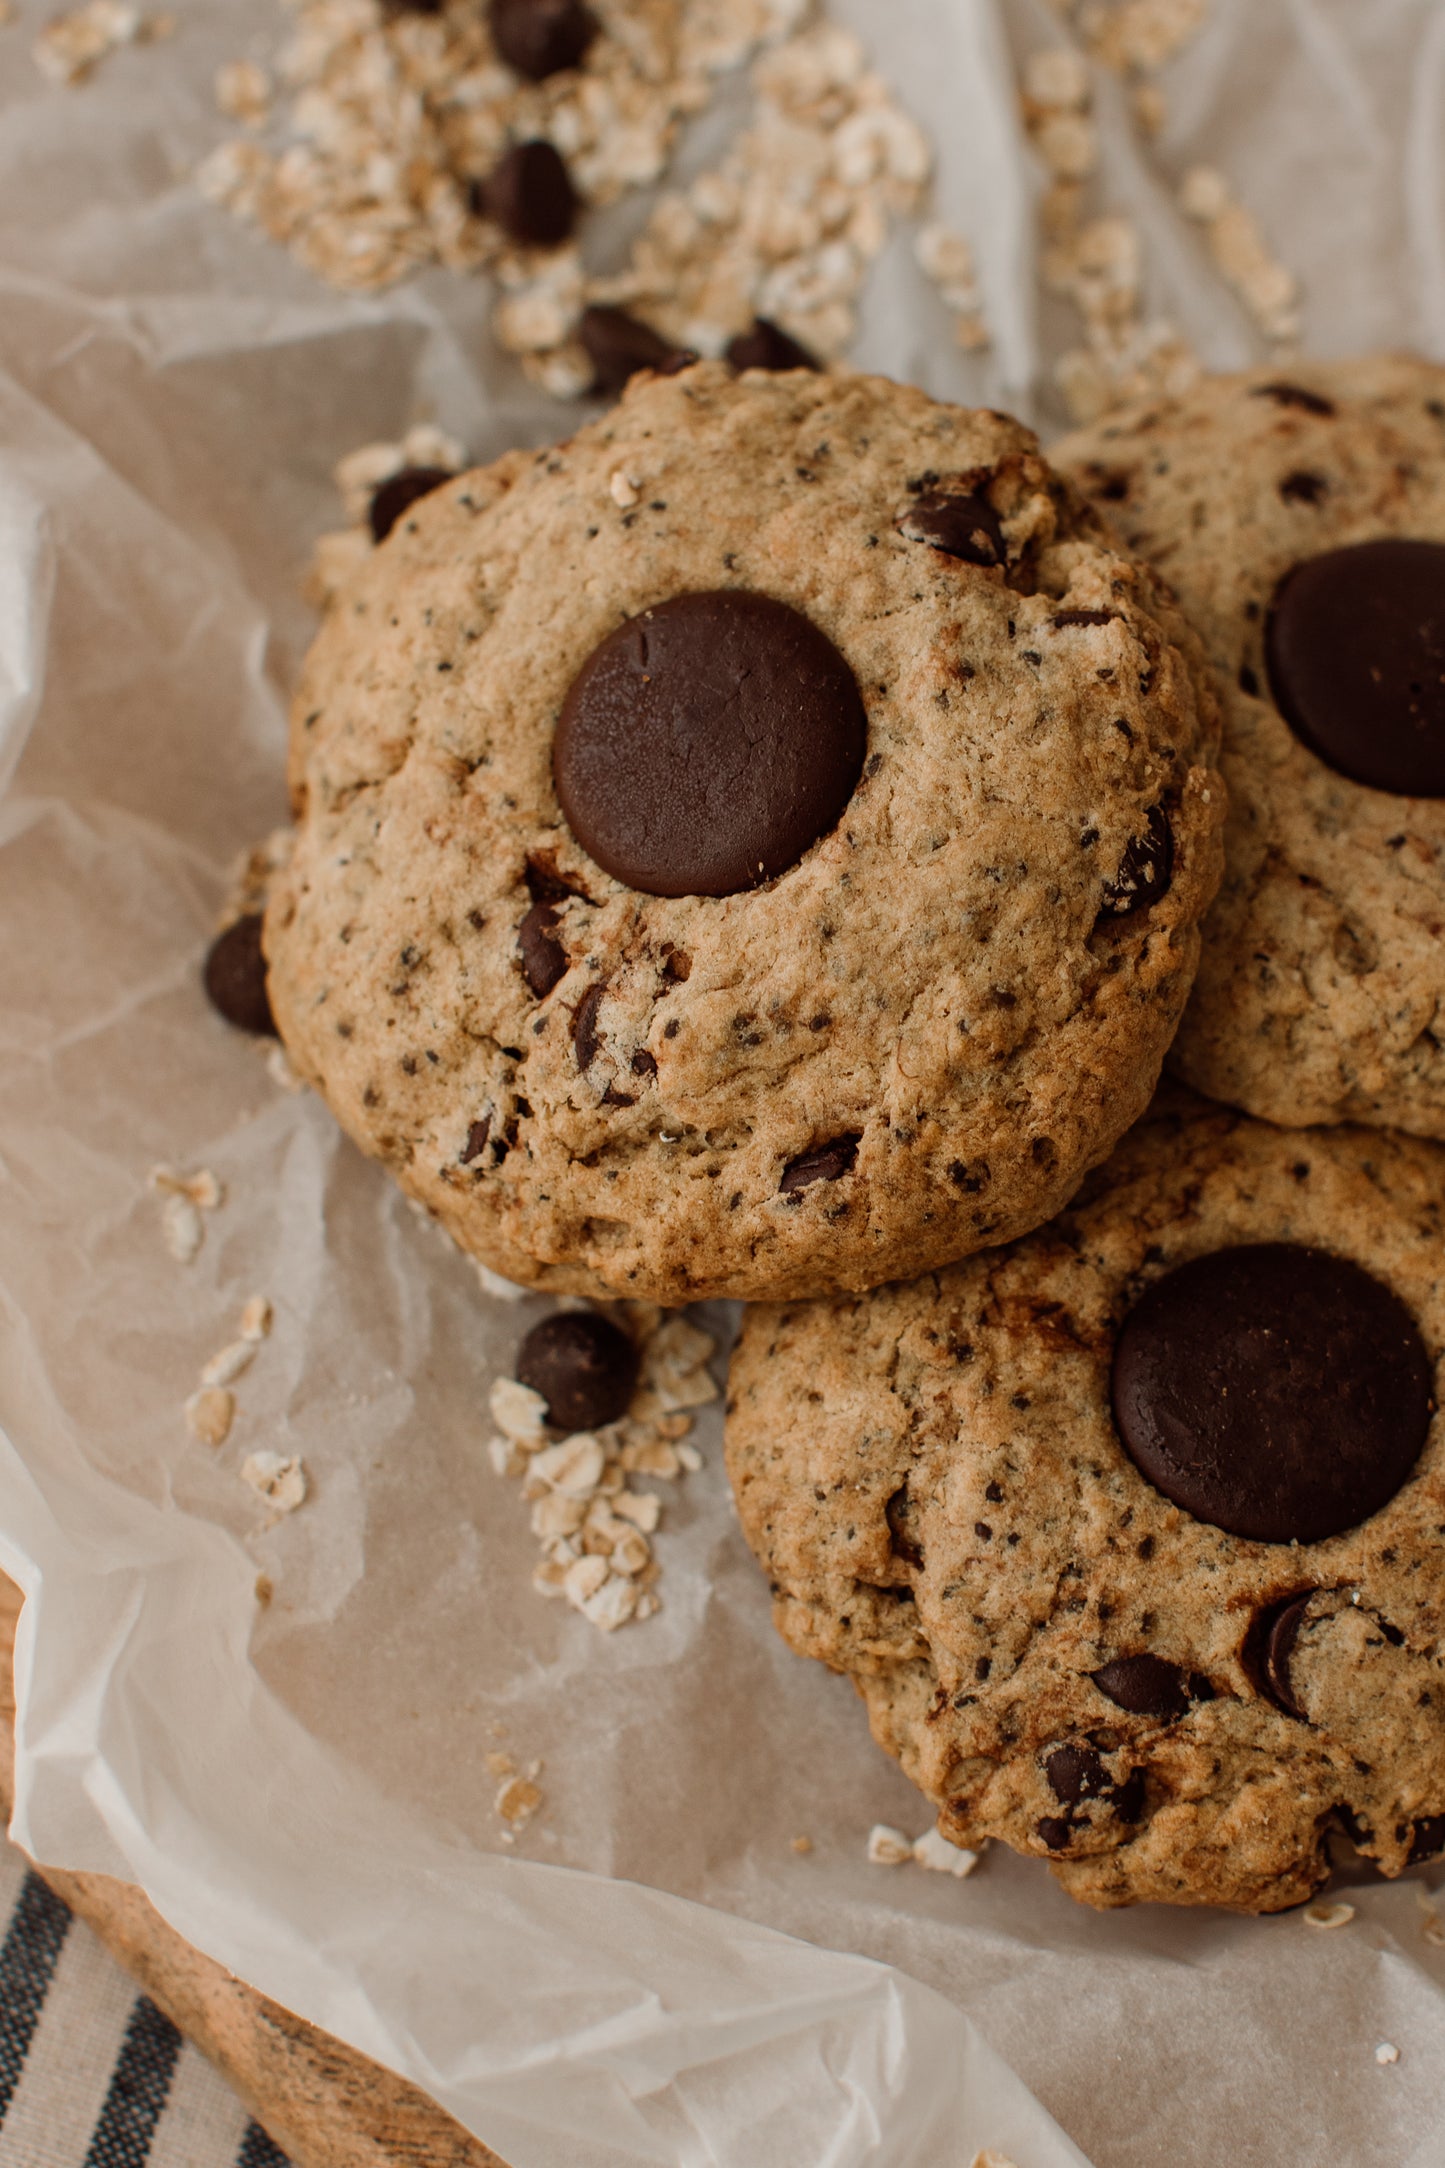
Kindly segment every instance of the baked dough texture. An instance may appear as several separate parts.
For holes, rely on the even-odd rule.
[[[854,1677],[877,1739],[937,1806],[941,1831],[965,1846],[993,1837],[1044,1858],[1071,1895],[1101,1907],[1149,1900],[1273,1911],[1307,1898],[1327,1877],[1329,1832],[1341,1828],[1388,1874],[1445,1847],[1445,1423],[1438,1411],[1445,1344],[1445,1151],[1426,1142],[1349,1127],[1286,1134],[1171,1088],[1060,1218],[1028,1238],[866,1297],[750,1309],[730,1372],[727,1459],[744,1531],[773,1585],[776,1625],[794,1648]],[[1321,1247],[1365,1267],[1408,1305],[1436,1373],[1435,1413],[1412,1477],[1365,1523],[1315,1544],[1243,1541],[1169,1503],[1124,1453],[1110,1413],[1110,1373],[1116,1331],[1143,1289],[1182,1262],[1231,1245],[1283,1241]],[[1175,1708],[1133,1714],[1094,1675],[1141,1656],[1173,1669]],[[1287,1711],[1267,1682],[1265,1634],[1284,1603],[1304,1596],[1283,1684],[1299,1713]]]
[[[349,1131],[479,1259],[512,1279],[558,1291],[681,1302],[713,1294],[776,1298],[871,1285],[1015,1236],[1056,1210],[1146,1104],[1197,966],[1198,924],[1218,883],[1223,812],[1215,706],[1197,644],[1161,583],[1117,548],[1017,423],[866,376],[747,373],[704,363],[674,377],[638,379],[617,408],[561,445],[466,474],[414,505],[332,608],[303,671],[291,732],[296,844],[269,902],[265,935],[271,1002],[290,1057]],[[552,788],[552,732],[567,690],[591,651],[623,621],[681,592],[747,588],[803,611],[846,657],[867,708],[867,759],[843,818],[789,869],[752,891],[719,897],[645,895],[604,874],[569,833]],[[930,491],[982,493],[1002,529],[1005,563],[971,564],[903,531]],[[1100,919],[1112,882],[1161,805],[1173,837],[1172,881],[1147,909]],[[540,998],[524,972],[518,931],[539,902],[565,970]]]
[[[1389,535],[1445,543],[1445,368],[1407,357],[1382,357],[1207,379],[1174,402],[1150,401],[1057,443],[1050,457],[1099,503],[1120,534],[1167,578],[1202,638],[1216,673],[1226,722],[1223,761],[1230,801],[1224,885],[1208,920],[1198,980],[1170,1059],[1173,1071],[1203,1092],[1286,1126],[1358,1121],[1445,1139],[1445,802],[1374,790],[1334,772],[1293,734],[1271,698],[1264,654],[1265,619],[1278,582],[1301,559]]]

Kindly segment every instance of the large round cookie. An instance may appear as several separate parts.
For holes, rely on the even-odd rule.
[[[1152,575],[1122,555],[1010,419],[948,407],[878,378],[749,374],[710,364],[636,383],[618,408],[565,444],[464,476],[412,506],[331,611],[306,666],[293,717],[294,850],[266,915],[271,1004],[290,1055],[353,1134],[479,1258],[518,1281],[590,1294],[783,1296],[877,1283],[1015,1235],[1055,1210],[1145,1104],[1193,977],[1201,916],[1217,884],[1223,796],[1212,769],[1215,718],[1196,644]],[[801,761],[803,801],[753,788],[773,753],[769,700]],[[754,886],[700,895],[676,887],[748,879],[754,818],[772,855]],[[563,817],[553,773],[554,733],[570,816],[630,879],[605,871]],[[615,742],[623,765],[611,790],[597,760]],[[716,773],[710,736],[731,732],[728,768]],[[755,757],[738,758],[737,730],[762,730]],[[653,731],[667,786],[635,741]]]
[[[1274,1910],[1304,1899],[1327,1875],[1327,1833],[1341,1828],[1390,1874],[1445,1847],[1445,1422],[1434,1410],[1445,1343],[1445,1154],[1432,1144],[1350,1128],[1290,1134],[1196,1103],[1145,1118],[1065,1214],[1034,1235],[913,1283],[854,1299],[748,1311],[729,1382],[728,1463],[745,1532],[773,1584],[776,1622],[793,1647],[855,1677],[877,1738],[937,1805],[944,1834],[971,1846],[992,1835],[1050,1861],[1070,1894],[1101,1906],[1147,1899]],[[1205,1512],[1272,1535],[1233,1533]]]
[[[1224,766],[1230,797],[1225,883],[1207,923],[1200,973],[1170,1064],[1198,1089],[1286,1125],[1358,1120],[1445,1138],[1445,469],[1445,369],[1408,358],[1380,358],[1210,379],[1172,403],[1152,402],[1061,441],[1053,455],[1172,584],[1216,667],[1225,713]],[[1293,569],[1334,551],[1396,537],[1441,546],[1402,568],[1397,551],[1357,554],[1293,587],[1281,639],[1270,628],[1276,591]],[[1302,706],[1321,714],[1327,735],[1306,743],[1282,714],[1309,665]],[[1414,747],[1391,744],[1375,703],[1412,710]],[[1434,596],[1427,609],[1409,589],[1423,576]],[[1378,658],[1359,651],[1377,633]],[[1375,697],[1358,697],[1374,671]],[[1390,788],[1359,779],[1373,769]]]

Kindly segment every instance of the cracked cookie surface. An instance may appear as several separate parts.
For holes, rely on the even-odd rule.
[[[1445,799],[1376,790],[1335,771],[1294,735],[1271,695],[1266,627],[1276,587],[1295,566],[1333,550],[1394,537],[1445,544],[1445,368],[1400,356],[1212,378],[1173,402],[1152,402],[1059,441],[1050,456],[1097,501],[1118,532],[1168,579],[1202,638],[1216,673],[1226,722],[1223,762],[1230,800],[1224,884],[1207,921],[1199,974],[1169,1065],[1197,1089],[1287,1126],[1357,1120],[1445,1138]]]
[[[776,1625],[794,1648],[854,1677],[878,1740],[939,1808],[939,1828],[962,1845],[993,1837],[1044,1858],[1072,1895],[1101,1907],[1146,1900],[1277,1910],[1306,1898],[1328,1875],[1327,1834],[1340,1828],[1389,1874],[1445,1848],[1445,1423],[1438,1409],[1445,1338],[1445,1152],[1430,1143],[1350,1127],[1287,1134],[1169,1088],[1063,1215],[1031,1236],[911,1283],[853,1299],[748,1310],[729,1379],[728,1464],[745,1535],[773,1583]],[[1178,1266],[1239,1245],[1298,1243],[1366,1270],[1410,1312],[1435,1382],[1424,1447],[1401,1488],[1362,1523],[1316,1542],[1246,1541],[1170,1502],[1128,1457],[1111,1414],[1111,1366],[1124,1318]]]
[[[879,378],[731,372],[708,364],[634,384],[619,407],[564,444],[462,476],[413,504],[334,605],[306,664],[292,719],[295,848],[270,900],[265,936],[271,1000],[289,1055],[350,1131],[480,1259],[513,1279],[558,1290],[680,1302],[706,1295],[785,1296],[875,1284],[1013,1236],[1055,1210],[1145,1104],[1193,977],[1200,920],[1218,880],[1223,794],[1212,766],[1218,723],[1197,644],[1153,575],[1123,555],[1010,419],[948,407]],[[567,828],[552,782],[553,731],[569,690],[600,642],[670,597],[747,590],[802,614],[839,651],[859,688],[867,757],[840,819],[771,880],[725,895],[645,894],[604,873]]]

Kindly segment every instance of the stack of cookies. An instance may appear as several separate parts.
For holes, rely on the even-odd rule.
[[[291,1060],[354,1136],[484,1264],[525,1285],[600,1301],[747,1301],[730,1383],[728,1461],[742,1520],[791,1645],[854,1677],[877,1737],[937,1806],[944,1835],[1042,1855],[1076,1897],[1282,1908],[1320,1885],[1336,1829],[1390,1874],[1445,1847],[1445,1429],[1435,1411],[1444,1335],[1445,919],[1445,371],[1401,360],[1223,380],[1067,440],[1047,463],[1024,427],[870,377],[699,365],[635,380],[618,408],[561,446],[427,485],[332,607],[303,674],[291,738],[295,840],[264,917],[269,1004]]]

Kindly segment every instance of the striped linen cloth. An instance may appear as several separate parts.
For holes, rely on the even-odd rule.
[[[220,2075],[133,1983],[82,1921],[76,1920],[13,1846],[0,1842],[0,1919],[6,1922],[0,1946],[0,2168],[288,2168],[287,2158],[252,2119]]]

